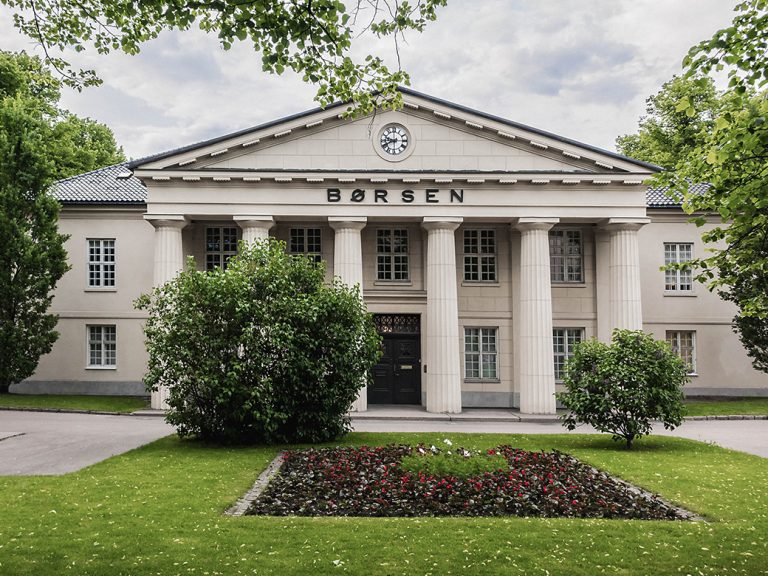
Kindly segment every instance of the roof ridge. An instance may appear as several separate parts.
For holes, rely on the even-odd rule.
[[[659,166],[626,156],[579,141],[502,117],[487,113],[417,91],[411,88],[403,86],[398,86],[397,90],[402,93],[456,109],[461,112],[481,117],[525,131],[579,147],[600,154],[634,164],[653,171],[662,171]],[[266,129],[287,122],[350,104],[351,101],[342,102],[338,101],[323,107],[316,107],[267,122],[198,142],[129,161],[128,168],[132,169],[141,164],[161,160],[168,157],[208,146],[257,131]]]
[[[54,185],[65,182],[92,174],[104,171],[112,168],[121,167],[128,169],[127,165],[130,162],[126,160],[122,162],[94,169],[89,171],[74,175],[63,178],[54,182]]]

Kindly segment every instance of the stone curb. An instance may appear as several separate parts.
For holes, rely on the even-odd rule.
[[[232,506],[225,511],[225,515],[234,516],[241,516],[245,514],[252,504],[261,494],[267,487],[272,478],[278,473],[284,461],[284,453],[280,452],[259,476],[249,491]]]
[[[351,414],[352,421],[440,421],[463,422],[558,423],[557,416],[544,415],[540,416],[519,415],[501,416],[469,416],[445,414],[419,415],[383,415]],[[165,417],[165,410],[146,409],[129,412],[115,412],[91,410],[45,408],[0,407],[0,411],[10,411],[87,414],[122,416]],[[683,421],[724,420],[768,420],[768,415],[708,415],[704,416],[685,416]]]
[[[710,415],[706,416],[687,416],[683,419],[687,421],[714,420],[768,420],[768,415]]]
[[[154,409],[144,409],[138,410],[129,414],[132,416],[143,416],[160,417],[164,417],[166,413],[166,410]]]
[[[134,413],[122,412],[115,412],[91,410],[71,409],[45,408],[13,407],[4,407],[0,406],[0,411],[12,411],[33,412],[56,413],[90,414],[99,415],[124,416],[129,416],[134,415]]]
[[[353,421],[363,422],[364,421],[442,421],[463,422],[519,422],[523,420],[519,417],[513,415],[508,417],[498,416],[481,417],[477,416],[467,416],[443,414],[439,414],[427,416],[422,416],[406,415],[402,416],[392,415],[388,416],[380,415],[367,416],[354,414],[351,417]]]

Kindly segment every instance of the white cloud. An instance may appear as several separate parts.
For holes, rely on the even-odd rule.
[[[400,51],[404,67],[411,73],[413,89],[611,150],[616,136],[635,130],[646,98],[677,72],[689,47],[730,23],[732,8],[722,0],[597,0],[587,2],[572,0],[452,0],[422,35],[410,34]],[[274,77],[261,71],[260,57],[244,44],[223,52],[215,37],[196,31],[167,33],[145,46],[140,56],[84,54],[69,55],[77,66],[95,68],[104,81],[103,87],[82,92],[66,91],[62,103],[72,111],[108,123],[129,155],[136,157],[187,144],[312,108],[314,90],[292,74]],[[6,7],[0,10],[0,48],[10,50],[26,49],[35,53],[34,44],[13,32]],[[355,54],[376,50],[395,62],[391,43],[362,37]]]

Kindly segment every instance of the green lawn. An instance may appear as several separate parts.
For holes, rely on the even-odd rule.
[[[11,394],[0,394],[0,407],[15,408],[27,408],[73,410],[85,410],[107,412],[128,413],[148,407],[148,400],[139,397],[121,396],[59,395],[33,395]]]
[[[649,489],[707,517],[709,522],[674,522],[514,518],[503,519],[417,518],[413,519],[225,517],[220,514],[249,488],[258,473],[276,454],[275,448],[215,448],[171,437],[64,477],[0,477],[0,574],[110,574],[430,574],[536,574],[565,575],[626,574],[767,574],[768,566],[768,460],[683,439],[654,437],[639,441],[636,451],[628,452],[606,438],[597,436],[450,435],[454,443],[477,449],[507,443],[527,449],[560,449]],[[354,434],[344,443],[439,442],[446,434]]]
[[[739,398],[731,400],[726,399],[708,400],[686,400],[685,404],[687,415],[692,416],[717,415],[768,415],[768,398]]]

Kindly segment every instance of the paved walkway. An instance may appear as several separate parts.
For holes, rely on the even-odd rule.
[[[0,411],[0,475],[55,475],[75,471],[115,455],[120,454],[172,433],[173,429],[162,418],[89,414],[16,411]]]
[[[536,416],[520,415],[517,411],[497,409],[465,409],[460,415],[427,414],[421,407],[388,407],[371,406],[367,412],[353,415],[353,426],[356,431],[379,432],[476,432],[522,434],[557,434],[570,433],[559,422],[556,416]],[[749,453],[768,458],[768,420],[686,420],[683,425],[671,431],[658,424],[654,426],[654,434],[682,437],[716,444],[720,446]],[[571,433],[599,433],[588,426],[583,426]]]
[[[0,475],[55,475],[75,471],[173,433],[172,427],[165,423],[159,412],[128,416],[18,411],[0,411]],[[354,430],[377,432],[478,432],[520,434],[557,434],[568,433],[553,416],[532,418],[507,410],[467,409],[460,415],[428,414],[418,407],[372,407],[368,412],[353,415]],[[674,431],[664,430],[662,426],[656,426],[654,432],[658,434],[678,436],[716,444],[768,458],[768,420],[690,420]],[[582,427],[573,433],[595,433],[591,428]]]

